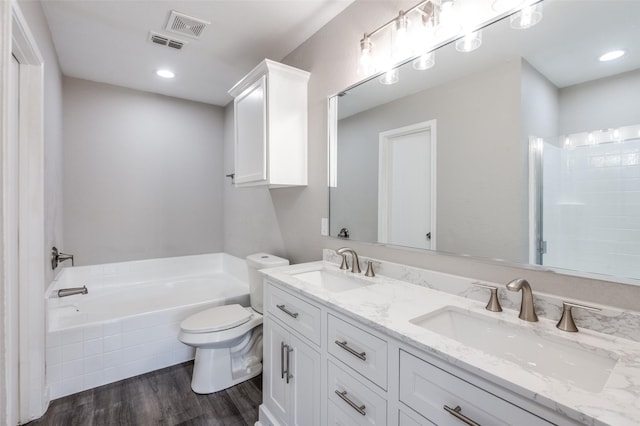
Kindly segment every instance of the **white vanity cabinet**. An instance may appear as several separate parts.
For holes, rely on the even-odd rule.
[[[320,337],[320,308],[275,287],[265,284],[263,340],[264,353],[263,366],[263,405],[260,410],[260,423],[265,426],[274,424],[304,426],[319,426],[321,422],[320,406],[321,396],[321,359],[318,346]]]
[[[260,407],[260,426],[311,425],[376,426],[380,425],[401,426],[493,425],[544,426],[553,425],[574,426],[578,423],[493,383],[360,322],[349,315],[335,310],[321,301],[306,297],[304,291],[291,290],[269,277],[265,280],[264,323],[263,403]]]
[[[236,186],[246,186],[267,185],[271,188],[307,185],[307,88],[310,73],[266,59],[228,91],[234,98],[235,163],[234,178]]]

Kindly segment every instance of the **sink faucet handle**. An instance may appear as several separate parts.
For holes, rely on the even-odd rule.
[[[346,254],[341,254],[342,260],[340,267],[341,270],[348,270],[349,268],[347,260],[347,258]]]
[[[558,329],[569,332],[578,332],[578,329],[574,321],[572,313],[572,308],[577,308],[584,309],[588,311],[598,312],[602,309],[594,307],[575,303],[563,301],[563,310],[562,315],[556,326]]]
[[[494,312],[502,312],[502,308],[498,299],[497,294],[497,287],[484,284],[477,282],[473,282],[471,285],[476,287],[483,288],[490,290],[491,296],[490,294],[490,299],[485,308],[487,310]]]
[[[367,265],[367,267],[365,275],[367,277],[375,277],[375,275],[373,267],[373,262],[370,260],[368,260]]]

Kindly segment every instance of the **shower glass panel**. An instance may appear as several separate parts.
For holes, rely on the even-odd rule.
[[[640,277],[640,134],[637,130],[638,126],[631,126],[634,135],[627,134],[623,140],[618,130],[609,131],[616,137],[605,137],[600,134],[587,133],[565,137],[558,143],[544,142],[542,160],[542,195],[539,199],[542,218],[540,225],[542,232],[542,264],[546,266],[626,277]]]

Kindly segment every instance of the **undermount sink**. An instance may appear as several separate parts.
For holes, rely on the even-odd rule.
[[[340,292],[363,287],[371,284],[370,282],[354,277],[345,276],[346,273],[335,272],[324,269],[318,269],[320,270],[315,270],[291,274],[296,278],[301,280],[309,284],[321,287],[331,292]]]
[[[528,328],[506,323],[483,315],[448,306],[437,311],[410,320],[411,323],[502,359],[518,364],[527,370],[571,384],[591,392],[601,392],[618,360],[616,354],[605,350],[585,347],[575,342],[555,336],[539,334]]]

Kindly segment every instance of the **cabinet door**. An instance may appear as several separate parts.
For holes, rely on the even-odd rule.
[[[289,384],[286,383],[286,378],[283,378],[283,371],[286,367],[286,353],[287,347],[282,347],[283,343],[287,345],[289,337],[289,333],[269,317],[265,317],[263,326],[264,340],[263,385],[263,402],[272,414],[283,424],[289,424],[289,413],[290,409],[289,400],[290,389],[292,385],[291,380]]]
[[[291,335],[289,340],[292,342],[293,350],[290,354],[290,366],[293,377],[291,380],[292,403],[291,424],[298,426],[320,426],[320,393],[321,389],[320,382],[320,375],[321,365],[320,356],[318,352],[305,343]]]
[[[267,159],[266,155],[267,144],[266,97],[266,76],[263,76],[236,98],[234,103],[235,107],[235,180],[237,185],[245,184],[252,185],[266,183],[267,177]]]

